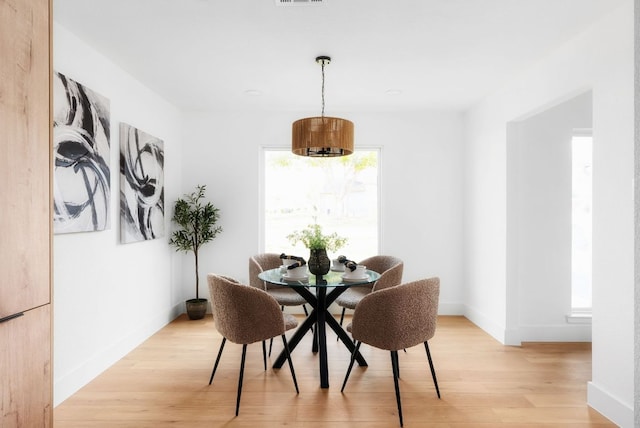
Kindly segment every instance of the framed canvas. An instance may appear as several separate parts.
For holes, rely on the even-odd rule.
[[[53,226],[55,234],[106,230],[110,227],[109,199],[110,193],[110,104],[108,99],[60,73],[56,72],[53,79],[53,101],[54,113],[53,143],[54,171],[53,176],[54,208]]]
[[[120,238],[122,243],[127,243],[154,239],[164,236],[164,145],[163,141],[140,130],[128,124],[120,123]]]

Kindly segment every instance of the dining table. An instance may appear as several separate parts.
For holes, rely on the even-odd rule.
[[[319,354],[320,387],[329,388],[329,374],[327,354],[326,325],[330,327],[351,353],[355,351],[355,344],[347,333],[328,310],[329,306],[343,293],[350,287],[371,284],[380,279],[380,274],[372,270],[366,270],[364,275],[359,278],[351,278],[343,277],[346,272],[332,270],[324,275],[310,275],[300,278],[287,278],[286,269],[280,267],[264,271],[257,276],[262,280],[273,284],[290,287],[300,294],[309,304],[313,309],[302,324],[298,328],[288,342],[291,353],[294,350],[306,333],[315,326],[312,351]],[[286,354],[283,349],[272,366],[280,369],[286,360]],[[355,356],[356,360],[360,366],[367,366],[367,362],[358,350]]]

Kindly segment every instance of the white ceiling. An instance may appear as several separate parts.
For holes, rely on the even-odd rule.
[[[180,108],[186,110],[250,108],[320,111],[321,67],[314,61],[317,55],[330,55],[333,61],[326,68],[326,114],[363,110],[415,109],[424,108],[464,110],[562,43],[567,41],[619,4],[621,0],[327,0],[318,5],[277,6],[274,0],[54,0],[54,20],[90,44],[136,78]],[[250,95],[246,91],[259,91],[261,95]],[[388,94],[388,90],[399,90],[399,94]]]

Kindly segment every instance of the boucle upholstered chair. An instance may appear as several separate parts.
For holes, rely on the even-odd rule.
[[[276,300],[264,291],[241,284],[230,278],[213,274],[208,274],[208,284],[215,318],[215,326],[223,338],[209,382],[211,384],[219,363],[226,340],[243,345],[240,370],[235,414],[238,415],[240,402],[247,344],[265,340],[280,335],[282,338],[296,392],[299,392],[296,377],[287,342],[285,332],[297,326],[297,322],[294,316],[282,312]]]
[[[285,306],[297,306],[302,305],[305,315],[308,316],[308,312],[306,306],[306,300],[292,288],[264,282],[258,278],[258,274],[264,271],[276,268],[282,266],[282,261],[279,254],[273,253],[260,253],[249,258],[249,284],[253,287],[264,290],[277,300],[283,311]],[[269,349],[269,357],[271,354],[273,341],[271,339]]]
[[[355,356],[361,344],[365,343],[378,348],[390,351],[400,426],[403,426],[403,422],[400,393],[398,381],[399,375],[399,369],[398,350],[408,348],[424,342],[427,357],[438,398],[441,398],[435,371],[428,344],[428,340],[434,336],[436,327],[440,284],[439,278],[435,277],[403,284],[371,293],[363,298],[357,306],[351,323],[347,326],[347,330],[351,332],[356,344],[341,390],[343,392],[354,363]]]
[[[362,298],[373,291],[382,289],[398,285],[402,282],[403,266],[403,260],[393,256],[377,255],[365,259],[358,263],[367,267],[367,269],[372,270],[381,274],[380,278],[372,285],[350,287],[334,301],[342,308],[340,320],[340,325],[342,325],[346,309],[355,309],[356,305],[360,302]]]

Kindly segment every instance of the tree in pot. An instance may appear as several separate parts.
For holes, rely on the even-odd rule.
[[[195,191],[176,200],[172,219],[180,228],[174,231],[168,244],[176,247],[176,251],[193,252],[195,258],[196,298],[187,300],[186,303],[187,313],[190,319],[194,320],[203,318],[206,312],[207,300],[199,298],[199,278],[198,257],[200,246],[214,239],[222,230],[222,226],[216,226],[219,216],[219,209],[213,206],[211,202],[204,203],[203,199],[207,185],[198,185]]]

